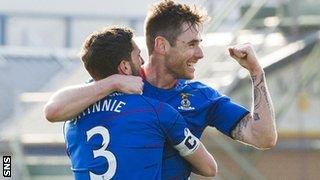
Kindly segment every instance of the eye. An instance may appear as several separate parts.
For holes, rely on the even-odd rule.
[[[196,43],[191,43],[190,42],[189,47],[194,48],[198,46],[200,44],[198,43],[194,42]]]

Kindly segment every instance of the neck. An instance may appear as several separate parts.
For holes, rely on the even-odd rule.
[[[164,64],[164,63],[161,62],[165,60],[165,59],[161,57],[157,57],[156,55],[151,55],[149,58],[149,62],[145,64],[144,69],[145,74],[146,76],[146,80],[151,84],[156,87],[164,89],[168,89],[173,88],[176,84],[177,80],[173,75],[169,73]]]

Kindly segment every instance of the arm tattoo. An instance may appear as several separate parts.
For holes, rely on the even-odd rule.
[[[249,114],[247,115],[242,119],[240,121],[237,125],[236,127],[231,133],[232,138],[233,138],[240,141],[244,142],[245,139],[244,138],[243,130],[247,127],[247,125],[251,118],[251,115]]]
[[[254,113],[253,115],[253,119],[256,121],[260,120],[260,117],[258,113]]]
[[[262,86],[261,89],[264,96],[266,100],[266,102],[268,109],[272,112],[271,115],[274,120],[274,116],[273,109],[270,104],[270,100],[269,102],[270,98],[269,100],[267,90],[265,86]]]
[[[255,86],[259,86],[260,84],[264,82],[264,75],[261,76],[259,80],[258,77],[256,75],[252,75],[252,77],[251,75],[252,81]]]
[[[236,140],[246,143],[247,140],[244,133],[250,121],[257,121],[261,119],[261,114],[258,113],[257,109],[261,109],[263,106],[263,102],[266,101],[267,109],[268,107],[271,112],[273,111],[271,104],[271,103],[267,90],[265,83],[265,78],[263,74],[260,76],[251,76],[253,85],[254,87],[253,92],[254,90],[254,111],[252,115],[251,114],[247,114],[243,119],[241,119],[237,125],[231,133],[231,137]],[[273,117],[273,112],[272,115]]]
[[[261,97],[261,92],[258,86],[257,88],[255,85],[254,90],[254,109],[256,109],[260,107]]]
[[[258,80],[258,76],[254,75],[250,78],[252,78],[252,82],[254,87],[254,109],[256,109],[260,107],[261,101],[261,94],[262,94],[260,89],[259,86],[261,84],[263,84],[264,80],[264,76],[262,75]]]
[[[265,86],[264,81],[265,79],[263,74],[258,80],[258,77],[254,75],[252,76],[252,80],[254,87],[254,109],[256,110],[260,107],[262,99],[263,98],[265,99],[266,103],[267,106],[270,111],[272,111],[269,100],[267,91]],[[254,113],[253,116],[253,118],[255,121],[260,120],[259,114],[258,113]],[[273,117],[273,112],[272,115]]]
[[[260,84],[264,85],[263,84],[264,80],[264,76],[263,75],[259,78],[260,77],[254,75],[250,78],[252,78],[252,83],[254,87],[253,88],[253,98],[254,106],[254,110],[256,110],[260,107],[262,98],[262,93],[260,88],[259,87]],[[256,121],[260,119],[258,114],[256,113],[254,113],[254,120],[256,120]]]

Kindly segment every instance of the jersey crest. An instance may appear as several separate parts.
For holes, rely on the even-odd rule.
[[[178,107],[178,109],[183,110],[194,110],[195,108],[191,106],[191,103],[189,99],[190,96],[193,96],[193,94],[185,93],[180,93],[181,99],[181,103],[180,101],[181,106]]]

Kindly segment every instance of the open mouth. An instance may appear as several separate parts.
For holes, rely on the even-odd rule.
[[[193,70],[194,72],[195,68],[195,64],[197,63],[193,62],[187,62],[187,67]]]
[[[196,63],[192,62],[188,62],[187,65],[189,67],[195,68],[194,67]]]

